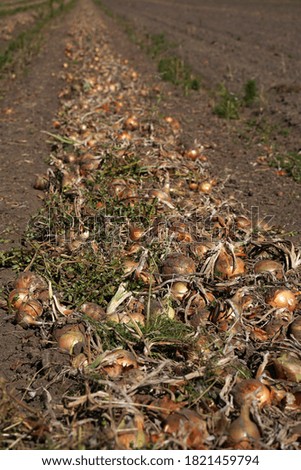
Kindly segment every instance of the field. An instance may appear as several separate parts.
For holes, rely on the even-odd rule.
[[[246,5],[234,0],[202,1],[139,0],[4,1],[0,7],[1,141],[0,232],[0,449],[191,449],[200,450],[229,449],[300,450],[301,429],[300,242],[300,98],[299,1],[251,1]]]

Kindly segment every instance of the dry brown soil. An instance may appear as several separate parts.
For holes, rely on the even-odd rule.
[[[114,11],[128,18],[141,29],[153,33],[164,33],[179,44],[178,51],[202,77],[204,85],[199,92],[193,92],[185,97],[180,89],[166,84],[161,106],[162,112],[177,117],[183,126],[186,144],[195,139],[203,145],[214,174],[224,183],[224,195],[237,197],[250,211],[252,206],[259,207],[260,215],[273,215],[273,222],[285,231],[301,233],[301,207],[300,186],[288,177],[279,175],[267,165],[258,164],[258,157],[267,155],[271,146],[292,151],[300,151],[300,78],[301,74],[300,25],[301,2],[292,0],[280,1],[274,0],[241,2],[237,0],[172,1],[104,0],[104,4]],[[79,15],[85,15],[85,8],[94,8],[91,2],[80,1],[76,9],[52,22],[44,32],[44,39],[41,49],[24,74],[12,79],[9,75],[1,84],[2,92],[0,122],[0,169],[1,173],[0,196],[0,248],[4,250],[18,245],[30,216],[40,207],[42,194],[33,189],[34,175],[46,169],[45,159],[51,150],[42,131],[53,131],[52,124],[58,104],[57,97],[62,85],[60,74],[64,60],[64,48],[71,26],[75,24]],[[7,314],[0,310],[0,349],[1,375],[12,383],[20,398],[28,386],[28,377],[50,360],[56,365],[56,357],[43,357],[40,342],[33,331],[25,330],[12,324]],[[235,93],[250,77],[258,81],[264,104],[262,109],[246,110],[247,115],[239,122],[223,121],[212,113],[212,96],[207,90],[224,81]],[[111,40],[116,50],[133,64],[148,82],[158,80],[156,65],[136,46],[130,42],[118,23],[98,10],[94,13],[101,15],[111,30]],[[255,130],[246,130],[244,123],[247,117],[253,118],[252,113],[258,118],[258,112],[264,120],[277,129],[267,144]],[[10,271],[0,270],[0,283],[5,284],[15,276]],[[61,389],[51,389],[52,397],[60,395]],[[287,137],[280,133],[284,128],[289,130]],[[47,396],[41,394],[40,401],[47,401]],[[57,368],[62,366],[61,356]]]

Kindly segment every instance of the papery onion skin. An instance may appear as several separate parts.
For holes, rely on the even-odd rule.
[[[73,354],[75,346],[78,345],[82,348],[84,347],[85,341],[85,337],[81,331],[77,330],[70,329],[70,331],[67,331],[60,336],[59,336],[58,340],[58,344],[59,348],[66,351],[70,354]]]
[[[102,307],[97,304],[93,302],[86,302],[81,306],[80,310],[83,314],[97,321],[99,321],[103,320],[106,316],[105,310]]]
[[[162,275],[168,277],[178,275],[185,275],[194,274],[196,271],[196,266],[193,260],[188,257],[178,253],[174,254],[168,255],[163,263],[162,268]]]
[[[27,271],[20,273],[14,283],[14,287],[17,289],[21,288],[22,289],[28,289],[32,292],[35,292],[36,290],[40,290],[40,291],[48,289],[48,285],[46,281],[39,275],[35,273],[28,271]]]
[[[247,449],[251,449],[253,445],[257,445],[261,437],[260,432],[256,424],[250,420],[249,406],[244,405],[241,410],[240,416],[231,423],[228,430],[228,438],[227,443],[236,448]]]
[[[283,277],[283,268],[282,264],[276,261],[268,259],[264,259],[257,262],[254,266],[254,270],[255,274],[260,274],[269,273],[275,275],[277,279],[282,279]]]
[[[297,305],[297,300],[295,295],[291,290],[284,288],[275,288],[277,289],[272,289],[268,294],[266,298],[267,303],[273,307],[278,308],[285,308],[289,310],[290,311],[294,311]]]
[[[240,382],[236,384],[232,391],[234,401],[237,405],[242,406],[245,404],[250,404],[255,403],[260,409],[267,405],[271,404],[271,393],[268,387],[262,383],[257,379],[245,379]]]
[[[219,277],[225,279],[239,276],[245,274],[245,264],[241,258],[235,258],[235,265],[231,256],[227,255],[221,254],[217,260],[215,267],[215,274]]]
[[[16,322],[22,326],[25,327],[32,325],[37,324],[37,319],[42,315],[43,311],[43,307],[41,303],[37,300],[33,299],[31,299],[26,302],[23,303],[17,311],[15,317]]]
[[[173,298],[180,300],[182,300],[189,291],[188,286],[187,288],[187,283],[182,282],[178,281],[180,282],[175,282],[171,287],[171,294]]]
[[[8,306],[14,310],[17,310],[25,303],[29,300],[30,300],[30,293],[28,289],[22,288],[17,288],[10,292],[10,293],[8,300]]]

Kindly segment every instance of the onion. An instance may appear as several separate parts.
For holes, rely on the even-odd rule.
[[[180,275],[184,275],[182,276],[193,274],[196,272],[196,265],[192,259],[179,253],[174,253],[176,254],[171,254],[167,256],[163,263],[161,272],[164,277],[170,277]]]
[[[96,170],[99,168],[100,162],[100,157],[98,156],[96,156],[90,153],[89,153],[82,155],[80,158],[80,166],[81,170],[86,171],[91,171]]]
[[[130,141],[132,140],[132,136],[129,132],[125,131],[121,132],[123,133],[118,134],[117,138],[119,139],[117,140],[126,141]]]
[[[300,358],[296,355],[289,352],[285,352],[273,360],[273,364],[277,378],[299,383],[301,382],[301,362]]]
[[[268,387],[263,384],[257,379],[245,379],[240,382],[236,384],[232,391],[235,403],[240,406],[242,406],[246,404],[250,405],[256,403],[259,408],[261,408],[271,403],[271,393]]]
[[[260,433],[258,428],[256,424],[250,420],[249,405],[244,405],[241,410],[240,416],[230,424],[228,431],[228,438],[227,442],[236,449],[252,449],[252,447],[258,445],[258,441],[260,440]]]
[[[111,322],[123,324],[138,323],[142,325],[146,324],[145,323],[145,319],[144,315],[140,312],[136,312],[122,313],[115,312],[106,316],[106,320]]]
[[[35,181],[33,185],[34,189],[43,191],[48,189],[49,185],[49,180],[47,175],[36,175],[36,177]]]
[[[120,349],[116,349],[116,350],[105,353],[100,363],[100,366],[107,375],[112,378],[116,378],[132,369],[138,369],[138,364],[134,354],[126,350]]]
[[[192,191],[197,191],[198,189],[198,183],[192,182],[189,184],[189,189]]]
[[[282,264],[276,261],[268,259],[264,259],[257,262],[254,266],[254,270],[255,274],[268,273],[275,275],[277,279],[279,279],[283,278],[283,268]]]
[[[156,189],[150,191],[149,195],[153,200],[157,199],[160,202],[171,203],[171,198],[169,194],[162,190]]]
[[[251,220],[244,216],[237,216],[235,220],[237,228],[242,229],[249,229],[251,226],[252,225]]]
[[[85,354],[84,353],[80,353],[74,357],[71,362],[72,367],[76,369],[83,369],[89,365],[88,360]]]
[[[136,130],[139,126],[138,120],[136,116],[133,115],[133,116],[128,117],[124,122],[124,128],[131,131]]]
[[[116,443],[119,449],[129,450],[136,449],[140,449],[145,448],[147,441],[146,436],[144,430],[144,419],[142,414],[136,413],[134,416],[126,415],[121,421],[116,430]]]
[[[175,239],[180,242],[181,241],[189,243],[193,241],[193,237],[192,236],[189,232],[188,230],[189,230],[188,226],[186,224],[178,223],[179,224],[175,224],[171,227],[171,231],[174,235],[175,233]]]
[[[204,181],[198,185],[198,188],[199,192],[206,194],[209,194],[211,192],[212,188],[212,183],[208,181]]]
[[[30,300],[30,293],[28,289],[24,288],[18,288],[11,291],[11,292],[8,299],[8,303],[11,308],[15,310],[18,310],[25,303]]]
[[[35,273],[29,271],[25,271],[20,274],[19,275],[14,283],[14,287],[17,289],[28,289],[32,292],[36,291],[37,290],[43,290],[48,289],[48,283],[39,275]]]
[[[195,149],[196,148],[192,148],[187,150],[186,150],[184,154],[185,157],[191,160],[195,160],[199,157],[200,153],[199,150]]]
[[[187,447],[191,449],[204,449],[208,447],[203,443],[208,436],[206,422],[199,414],[192,410],[184,408],[182,410],[171,413],[163,422],[163,431],[168,434],[175,436]]]
[[[209,241],[205,241],[203,242],[196,242],[190,245],[191,252],[196,256],[200,258],[203,258],[208,252],[214,248],[214,243]]]
[[[270,292],[269,293],[266,298],[266,302],[273,307],[280,309],[281,308],[285,308],[289,310],[290,311],[294,311],[296,307],[297,303],[296,297],[294,293],[290,290],[285,288],[277,288],[275,289],[274,289]]]
[[[187,288],[187,283],[181,282],[175,282],[171,287],[171,293],[172,297],[178,300],[182,300],[189,291],[188,286]]]
[[[140,227],[135,225],[131,225],[130,228],[129,233],[130,231],[130,239],[133,241],[137,241],[141,239],[144,233],[144,230]]]
[[[66,331],[58,337],[58,344],[59,348],[64,350],[68,352],[69,354],[73,354],[75,346],[77,346],[77,350],[83,348],[85,344],[85,337],[83,333],[78,329],[73,328],[75,327],[70,327],[69,332],[68,330]]]
[[[106,316],[106,314],[103,308],[97,304],[93,302],[86,302],[80,307],[80,312],[95,320],[99,321],[103,320]]]
[[[234,262],[233,257],[229,255],[224,252],[222,252],[219,256],[215,264],[215,274],[219,277],[225,279],[234,277],[245,274],[245,264],[241,258],[235,258],[235,265]]]
[[[42,315],[43,311],[43,307],[40,302],[34,299],[32,299],[24,303],[22,303],[21,307],[17,310],[15,319],[20,325],[26,327],[30,325],[36,324],[36,319]]]
[[[175,131],[179,131],[181,126],[178,120],[170,116],[168,116],[164,118],[165,122],[169,124],[172,128]]]
[[[135,271],[137,268],[139,264],[139,263],[129,258],[125,258],[127,259],[124,259],[122,265],[123,263],[123,270],[125,274],[128,274]]]

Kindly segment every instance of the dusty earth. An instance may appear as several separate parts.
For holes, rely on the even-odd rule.
[[[299,1],[281,1],[249,2],[246,6],[237,1],[202,2],[148,1],[102,1],[112,11],[129,19],[142,33],[163,33],[178,44],[178,52],[202,78],[201,89],[184,96],[181,89],[160,81],[156,66],[136,45],[131,42],[116,19],[107,16],[89,0],[78,2],[74,10],[52,21],[44,30],[44,38],[39,52],[26,67],[26,73],[10,71],[1,81],[1,145],[0,164],[1,176],[0,199],[1,221],[0,248],[5,252],[20,245],[25,228],[30,218],[41,207],[44,192],[33,189],[35,175],[47,171],[46,160],[52,150],[43,131],[56,132],[53,125],[59,105],[58,97],[64,85],[62,78],[65,72],[65,47],[76,24],[92,13],[95,23],[100,16],[110,34],[106,38],[112,50],[138,72],[146,83],[160,88],[160,101],[154,97],[154,104],[161,114],[173,116],[180,122],[183,129],[181,145],[188,148],[195,141],[203,146],[203,153],[207,158],[211,173],[222,187],[221,195],[227,199],[237,199],[249,214],[258,212],[260,217],[271,216],[271,223],[280,228],[283,235],[293,233],[295,242],[299,243],[301,228],[300,213],[301,205],[300,186],[291,178],[269,167],[266,161],[276,153],[300,151],[300,81],[301,63],[299,43],[300,31],[299,21],[301,6]],[[69,377],[60,382],[55,379],[62,368],[69,364],[69,356],[54,349],[45,349],[35,329],[24,329],[12,321],[12,316],[1,309],[0,324],[1,328],[0,345],[1,377],[13,387],[7,392],[1,381],[2,403],[7,403],[12,397],[25,415],[24,421],[29,435],[34,436],[23,445],[37,447],[48,445],[47,428],[42,419],[42,413],[54,414],[51,401],[60,404],[60,397],[73,386],[73,379]],[[256,79],[260,90],[260,103],[242,111],[239,121],[224,121],[213,114],[214,99],[211,91],[220,83],[225,83],[234,93],[238,93],[249,78]],[[2,268],[0,272],[0,281],[6,293],[16,275],[13,270]],[[90,437],[84,444],[89,448],[105,444]],[[74,436],[64,444],[76,449],[78,436]],[[55,420],[59,420],[64,408],[57,405]],[[254,119],[257,123],[255,129],[246,123]],[[20,446],[18,440],[11,440],[12,448]],[[66,425],[72,427],[72,415]],[[19,442],[22,449],[24,430]]]

